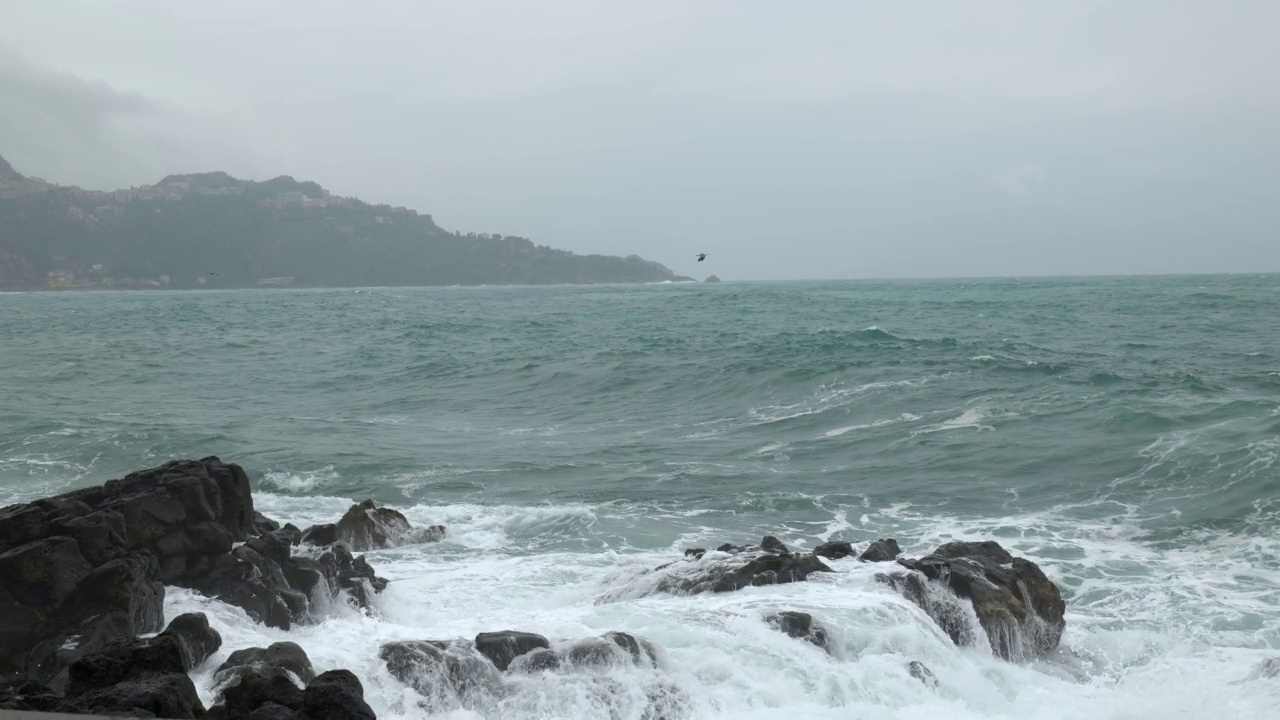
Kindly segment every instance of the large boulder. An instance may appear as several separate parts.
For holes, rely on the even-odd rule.
[[[901,559],[897,563],[970,602],[996,656],[1013,661],[1023,661],[1042,657],[1056,649],[1065,626],[1065,605],[1058,588],[1034,562],[1012,555],[995,541],[946,543],[928,556],[917,560]],[[889,576],[888,580],[908,597],[927,610],[943,605],[930,600],[931,593],[917,580]],[[959,619],[953,617],[939,618],[936,612],[930,612],[957,642],[963,642],[963,632],[955,626]]]
[[[807,641],[829,653],[833,653],[829,634],[826,629],[819,623],[815,622],[812,616],[807,613],[792,611],[784,611],[769,615],[765,619],[768,624],[789,636]]]
[[[308,684],[304,693],[304,704],[305,714],[308,720],[376,720],[375,714],[364,700],[362,684],[354,674],[347,670],[340,669],[326,672],[318,676]]]
[[[340,542],[357,552],[417,543],[438,541],[447,534],[444,526],[415,527],[397,510],[378,506],[370,498],[359,503],[353,504],[337,523],[312,526],[302,533],[301,542],[313,545],[329,545]]]
[[[110,641],[162,629],[164,584],[193,587],[192,580],[253,531],[253,513],[248,478],[240,467],[212,458],[176,461],[94,487],[0,510],[0,675],[28,676],[49,683],[60,691],[67,667],[81,656],[97,651]]]
[[[474,646],[479,653],[490,660],[500,670],[505,671],[516,658],[536,650],[549,648],[550,644],[547,638],[536,634],[509,630],[504,631],[481,633],[474,639]]]
[[[813,554],[830,559],[841,559],[855,554],[856,552],[851,543],[847,541],[832,541],[820,544],[813,550]]]
[[[217,558],[204,575],[197,579],[194,588],[207,595],[244,609],[251,618],[268,626],[288,630],[293,622],[304,618],[309,608],[308,595],[292,588],[277,559],[263,555],[261,545],[246,543]],[[286,544],[286,561],[289,548]]]
[[[294,642],[275,642],[266,648],[252,647],[234,651],[214,672],[214,685],[222,693],[249,677],[265,678],[280,677],[287,679],[300,689],[316,676],[310,660],[303,649]]]
[[[391,675],[416,690],[422,695],[438,704],[443,701],[447,705],[468,704],[486,696],[497,695],[502,685],[500,672],[491,661],[476,650],[473,643],[465,641],[403,641],[386,643],[380,648],[379,656],[386,664]]]
[[[866,550],[858,558],[865,562],[891,562],[899,556],[902,551],[895,539],[890,538],[888,539],[880,539],[870,544]]]
[[[210,626],[206,616],[202,613],[187,613],[172,619],[163,634],[172,636],[179,641],[184,652],[184,665],[186,670],[191,670],[200,665],[221,647],[222,639],[219,633]]]
[[[165,632],[152,638],[142,639],[119,639],[108,643],[100,650],[77,659],[69,668],[66,695],[56,708],[58,712],[78,714],[137,715],[145,717],[184,718],[203,717],[204,710],[193,683],[187,675],[189,651],[176,634]]]

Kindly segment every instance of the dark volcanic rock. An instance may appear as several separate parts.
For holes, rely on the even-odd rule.
[[[571,643],[560,652],[573,665],[582,667],[601,666],[634,665],[641,667],[657,667],[657,652],[653,645],[647,641],[624,632],[610,631],[597,638],[588,638]]]
[[[244,470],[212,458],[176,461],[94,487],[0,510],[0,675],[24,675],[49,682],[57,690],[65,681],[65,669],[78,658],[101,649],[110,641],[161,629],[164,583],[193,588],[192,580],[253,531],[253,507]]]
[[[255,534],[261,534],[278,530],[280,529],[280,523],[265,516],[262,513],[255,511],[253,518],[253,525]]]
[[[808,553],[792,553],[774,537],[765,537],[759,547],[726,545],[717,548],[717,554],[706,553],[699,555],[686,552],[685,559],[659,567],[657,571],[667,573],[656,582],[656,591],[684,594],[708,592],[728,592],[751,586],[792,583],[805,580],[812,573],[833,571],[815,555]]]
[[[209,625],[207,618],[203,613],[186,613],[175,618],[170,622],[163,634],[172,636],[179,640],[185,652],[184,659],[185,670],[190,670],[200,665],[221,647],[222,641],[220,634]]]
[[[281,677],[288,679],[300,688],[315,677],[314,669],[304,650],[294,642],[276,642],[266,648],[252,647],[234,651],[214,672],[214,684],[224,692],[247,677],[254,676],[262,678]]]
[[[855,554],[855,551],[850,542],[844,541],[833,541],[821,544],[814,549],[813,554],[830,559],[841,559]]]
[[[50,688],[34,681],[28,681],[19,685],[10,687],[0,686],[0,709],[9,710],[24,710],[40,712],[54,712],[62,703],[64,699],[54,694]]]
[[[112,642],[100,651],[80,658],[69,669],[68,696],[78,696],[87,692],[106,688],[132,678],[155,673],[175,673],[184,674],[187,670],[185,649],[181,641],[174,635],[162,633],[153,638],[121,640]]]
[[[325,552],[319,559],[319,564],[331,591],[347,590],[360,607],[367,608],[371,606],[371,593],[380,593],[388,584],[387,580],[377,576],[363,556],[354,556],[343,544],[338,543]]]
[[[821,648],[828,653],[832,652],[829,635],[825,628],[820,624],[815,622],[810,614],[801,612],[785,611],[768,616],[766,622],[791,637],[805,640]]]
[[[924,684],[931,689],[938,687],[938,681],[936,677],[929,668],[919,661],[912,660],[908,665],[908,670],[912,677],[919,679]]]
[[[66,701],[58,707],[59,712],[77,714],[123,715],[172,719],[180,719],[204,717],[204,708],[190,679],[185,673],[156,673],[129,679],[108,687],[90,691]]]
[[[1064,616],[1065,604],[1056,585],[1031,561],[1013,556],[994,541],[980,542],[952,542],[941,546],[930,555],[918,560],[899,559],[900,564],[949,589],[956,596],[970,602],[979,622],[985,630],[994,653],[1007,660],[1021,661],[1042,657],[1057,647],[1065,625]],[[909,588],[908,581],[899,579],[894,586],[902,588],[906,596],[929,610],[928,592],[917,585]],[[951,619],[940,620],[930,612],[958,643]]]
[[[885,562],[892,561],[898,557],[902,551],[895,539],[880,539],[872,543],[859,557],[860,560],[867,562]]]
[[[251,618],[268,626],[288,630],[294,620],[301,619],[307,612],[309,605],[307,595],[292,588],[278,563],[262,554],[247,543],[216,559],[212,566],[194,586],[199,591],[245,610]]]
[[[439,541],[447,534],[444,526],[414,527],[402,513],[391,508],[379,507],[370,499],[357,504],[353,504],[337,523],[313,526],[302,533],[301,542],[313,545],[329,545],[340,542],[348,545],[350,549],[357,552],[415,543]]]
[[[465,641],[446,642],[440,641],[406,641],[383,644],[378,655],[386,664],[391,675],[428,698],[438,699],[448,697],[456,701],[480,694],[495,694],[502,684],[499,671],[492,662],[478,652],[472,643]]]
[[[347,670],[331,670],[318,676],[308,684],[304,694],[304,707],[307,720],[375,720],[376,716],[363,698],[363,687],[354,674]]]
[[[204,708],[186,671],[190,655],[182,640],[175,634],[166,632],[149,639],[120,639],[110,642],[99,651],[84,655],[69,667],[66,698],[56,707],[59,712],[139,715],[169,718],[190,718],[203,716]]]
[[[226,689],[222,695],[222,707],[229,718],[240,718],[247,717],[264,705],[271,704],[285,708],[295,713],[303,709],[303,690],[282,674],[264,674],[250,673],[243,676],[238,683]]]
[[[480,633],[475,639],[474,644],[477,651],[488,659],[500,670],[506,670],[515,658],[540,648],[549,648],[550,644],[546,638],[540,635],[515,631],[501,631],[499,632]]]
[[[310,527],[303,531],[300,538],[300,542],[305,544],[321,546],[330,545],[337,542],[338,537],[336,524],[329,523]]]
[[[533,673],[558,669],[562,663],[561,657],[556,651],[545,648],[538,648],[519,656],[512,660],[508,669],[513,672]]]

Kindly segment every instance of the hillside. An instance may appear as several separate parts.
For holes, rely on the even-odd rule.
[[[0,156],[0,289],[135,287],[366,286],[655,282],[682,279],[660,264],[632,256],[581,255],[536,245],[522,237],[445,231],[427,214],[333,195],[317,184],[283,176],[260,182],[240,180],[221,172],[168,176],[154,185],[104,192],[57,185],[19,174]]]

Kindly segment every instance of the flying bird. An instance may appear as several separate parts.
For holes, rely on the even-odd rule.
[[[701,262],[704,261],[707,256],[707,253],[699,253],[697,256],[697,262]]]
[[[209,275],[213,276],[217,276],[219,274],[214,272],[209,272]]]

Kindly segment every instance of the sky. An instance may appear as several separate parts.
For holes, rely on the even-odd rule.
[[[503,233],[582,253],[639,254],[683,274],[738,279],[957,277],[1280,271],[1280,1],[1127,0],[1123,2],[1010,0],[761,2],[756,0],[338,1],[6,0],[0,31],[0,154],[22,173],[97,190],[154,183],[166,174],[219,170],[257,181],[284,174],[317,182],[337,194],[414,208],[449,230]]]

